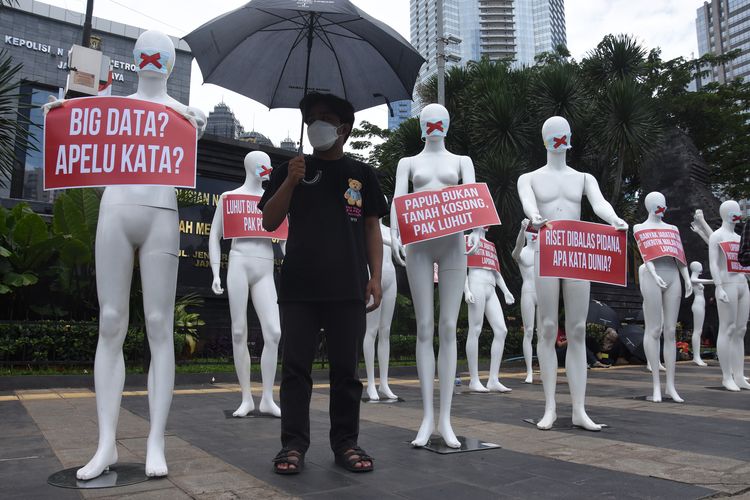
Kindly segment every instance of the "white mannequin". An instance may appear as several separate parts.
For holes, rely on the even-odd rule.
[[[734,229],[741,216],[739,204],[732,200],[721,203],[720,210],[723,225],[709,237],[709,261],[711,273],[715,286],[715,294],[719,316],[719,330],[717,342],[717,353],[722,371],[722,384],[727,390],[736,391],[743,389],[750,389],[750,385],[744,376],[744,340],[750,308],[750,294],[747,281],[750,276],[728,271],[725,255],[719,244],[726,241],[739,242],[740,236],[735,233]]]
[[[590,282],[578,280],[536,277],[536,284],[540,323],[537,351],[546,401],[544,417],[536,424],[539,429],[550,429],[557,419],[555,397],[557,370],[557,358],[555,348],[555,341],[557,333],[560,288],[563,294],[568,344],[566,359],[566,370],[573,406],[572,423],[591,431],[599,431],[602,427],[594,423],[587,415],[584,407],[587,373],[585,346],[585,326],[589,304]],[[603,196],[596,180],[592,175],[578,172],[566,165],[565,151],[569,148],[571,133],[569,123],[563,117],[552,117],[545,122],[541,133],[547,148],[547,163],[544,167],[521,176],[517,184],[524,211],[534,227],[538,228],[550,221],[565,219],[570,220],[580,220],[582,197],[587,196],[595,214],[619,230],[627,230],[628,224],[618,217],[612,207]]]
[[[236,417],[243,417],[255,409],[251,393],[250,373],[251,363],[247,342],[248,333],[247,320],[248,291],[261,326],[264,342],[261,358],[261,369],[263,390],[259,408],[260,412],[280,417],[282,410],[273,402],[273,388],[277,365],[278,346],[281,333],[276,289],[274,279],[274,257],[271,238],[234,238],[230,249],[227,276],[228,295],[232,325],[233,357],[242,393],[242,403],[232,415]],[[212,290],[218,295],[222,294],[220,271],[221,253],[220,242],[223,231],[223,200],[225,195],[232,194],[262,196],[263,190],[261,184],[270,171],[271,159],[265,152],[253,151],[246,155],[244,161],[246,176],[244,184],[236,189],[222,194],[213,218],[209,239],[209,257],[213,274]]]
[[[466,353],[470,375],[469,389],[473,392],[508,392],[512,390],[500,383],[499,378],[499,373],[507,332],[503,310],[495,291],[497,285],[503,293],[506,304],[511,305],[516,301],[508,288],[500,272],[479,268],[469,268],[464,289],[465,300],[468,305],[469,328],[466,344]],[[482,330],[485,315],[494,334],[491,350],[491,360],[487,387],[483,386],[479,379],[478,370],[478,341]],[[481,228],[483,238],[486,230]]]
[[[363,349],[367,375],[367,393],[370,400],[375,401],[379,400],[379,393],[386,399],[393,400],[398,398],[390,388],[388,382],[388,375],[390,344],[389,340],[391,324],[395,307],[397,292],[396,274],[391,255],[391,230],[381,222],[380,227],[384,246],[382,272],[382,284],[383,296],[380,307],[368,313],[366,331],[363,344]],[[375,342],[378,337],[378,363],[380,374],[380,388],[376,389],[374,364],[375,352]]]
[[[699,366],[708,366],[702,359],[700,353],[701,345],[701,339],[705,315],[705,308],[706,304],[704,290],[706,284],[713,284],[713,281],[709,279],[700,279],[699,276],[703,272],[703,268],[700,262],[694,261],[689,266],[691,273],[690,279],[693,286],[694,297],[691,309],[693,317],[692,347],[693,353],[693,362]]]
[[[466,258],[466,245],[463,232],[412,244],[405,249],[401,243],[397,224],[392,224],[391,230],[393,255],[396,262],[406,266],[417,322],[417,339],[416,356],[424,414],[418,433],[411,445],[418,447],[425,446],[435,428],[433,401],[433,387],[435,371],[435,358],[433,348],[434,324],[434,289],[433,272],[435,263],[439,263],[439,280],[438,287],[440,300],[438,372],[440,389],[440,409],[437,430],[449,447],[460,448],[460,444],[451,427],[450,415],[457,361],[456,326],[467,269]],[[444,140],[449,124],[449,113],[442,105],[430,104],[421,111],[420,118],[425,146],[422,152],[416,156],[401,159],[397,169],[394,197],[408,194],[409,181],[413,182],[414,192],[442,189],[451,185],[475,183],[475,173],[471,158],[452,154],[446,149]],[[480,243],[480,231],[474,230],[469,237],[470,253],[475,253]],[[391,220],[396,222],[397,216],[394,203],[391,210]],[[440,125],[441,130],[428,127],[427,123]]]
[[[95,478],[117,461],[116,431],[125,376],[122,347],[127,331],[131,280],[136,249],[139,259],[147,333],[151,355],[148,377],[148,395],[151,426],[147,442],[146,475],[153,477],[168,475],[164,451],[164,432],[171,402],[175,376],[173,333],[173,319],[178,265],[179,231],[175,190],[168,186],[112,186],[106,188],[101,200],[95,248],[97,289],[100,308],[99,335],[94,370],[99,430],[99,444],[94,457],[82,468],[77,471],[77,478],[83,480]],[[200,138],[205,127],[205,116],[200,110],[183,105],[167,94],[167,81],[175,60],[175,48],[169,37],[157,31],[150,30],[141,34],[135,44],[134,54],[137,68],[140,62],[140,54],[160,53],[161,70],[149,65],[138,69],[138,92],[128,97],[167,105],[181,114],[197,128]],[[45,104],[45,112],[63,103],[62,99]]]
[[[535,256],[538,249],[538,232],[528,231],[529,219],[523,219],[512,255],[518,266],[522,277],[521,304],[521,310],[524,333],[523,344],[523,352],[526,368],[526,376],[524,383],[531,384],[533,380],[533,373],[532,366],[533,352],[532,343],[538,304],[535,283]]]
[[[666,372],[666,394],[676,402],[683,402],[674,385],[676,361],[676,344],[675,333],[680,304],[680,275],[685,284],[685,298],[692,294],[692,285],[687,268],[683,263],[672,257],[660,257],[641,265],[639,269],[639,282],[643,300],[643,306],[645,330],[644,341],[644,350],[651,366],[659,365],[659,340],[663,331],[664,337],[663,355]],[[647,220],[635,226],[633,231],[669,229],[677,230],[676,226],[664,223],[662,219],[667,207],[664,196],[658,192],[650,192],[645,199],[645,206],[649,214]],[[652,370],[653,389],[652,402],[662,402],[659,370]]]

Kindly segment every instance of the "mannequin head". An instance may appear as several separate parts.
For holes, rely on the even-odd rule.
[[[247,178],[255,178],[262,182],[270,179],[270,174],[273,169],[269,155],[260,151],[252,151],[245,156],[244,163]]]
[[[698,275],[702,273],[703,272],[703,268],[701,263],[696,261],[692,261],[694,262],[691,262],[689,268],[691,272],[692,273]]]
[[[724,223],[735,224],[741,221],[741,211],[739,205],[735,200],[729,200],[722,203],[720,207],[720,215]]]
[[[172,71],[176,57],[174,44],[168,36],[156,30],[149,30],[142,33],[136,41],[133,52],[136,69],[140,77],[157,78],[167,79]]]
[[[447,134],[450,122],[450,117],[446,108],[442,105],[433,103],[424,107],[420,114],[420,124],[422,131],[422,139],[427,141],[432,140],[442,140]]]
[[[572,147],[571,142],[572,135],[569,123],[565,118],[558,116],[553,116],[545,121],[542,127],[542,136],[546,149],[550,152],[563,154]]]
[[[662,193],[654,191],[648,194],[645,199],[645,206],[649,214],[649,215],[653,215],[659,218],[663,218],[667,208],[665,198]]]

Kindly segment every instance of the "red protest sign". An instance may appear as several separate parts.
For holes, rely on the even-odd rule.
[[[45,117],[44,132],[44,190],[84,187],[119,185],[159,185],[194,188],[196,175],[197,132],[194,126],[176,111],[162,104],[122,97],[93,97],[72,99],[49,111]]]
[[[222,197],[223,239],[240,238],[267,238],[284,240],[288,239],[288,220],[284,220],[281,226],[272,232],[266,231],[262,225],[262,211],[257,206],[261,198],[257,196],[240,194],[227,194]]]
[[[750,267],[746,267],[741,265],[738,260],[738,255],[740,248],[740,243],[737,241],[727,241],[719,243],[725,255],[726,259],[727,271],[731,273],[743,273],[750,274]]]
[[[663,257],[672,257],[687,265],[687,263],[679,231],[672,229],[644,229],[634,233],[634,237],[644,262],[648,262]]]
[[[500,221],[487,185],[483,183],[475,183],[448,187],[439,191],[424,191],[397,197],[392,201],[395,203],[401,240],[404,245],[441,237],[484,226],[499,225]]]
[[[540,230],[539,261],[539,276],[582,280],[623,286],[627,285],[626,265],[627,261],[627,231],[619,231],[608,225],[569,220],[554,220]]]
[[[467,255],[467,268],[481,268],[499,272],[500,268],[499,261],[495,245],[487,240],[483,238],[480,241],[480,246],[476,253],[472,255]],[[467,252],[471,249],[469,244],[468,237],[466,237],[466,248]]]

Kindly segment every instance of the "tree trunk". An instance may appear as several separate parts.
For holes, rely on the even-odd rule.
[[[613,207],[617,205],[621,191],[623,171],[624,171],[624,146],[618,153],[617,167],[616,167],[612,191],[610,195],[610,202]]]

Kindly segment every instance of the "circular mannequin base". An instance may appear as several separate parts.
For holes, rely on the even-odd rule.
[[[153,479],[145,475],[145,465],[142,463],[119,463],[109,467],[109,469],[97,477],[89,480],[77,480],[76,473],[81,467],[74,467],[57,472],[51,475],[47,480],[48,484],[56,487],[72,489],[95,489],[119,487],[131,485],[147,481]]]

